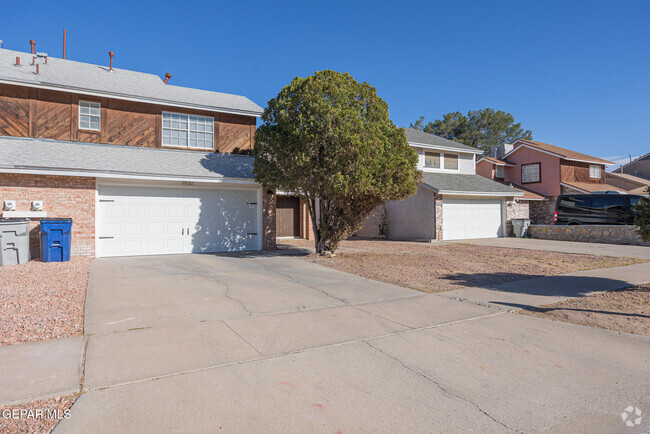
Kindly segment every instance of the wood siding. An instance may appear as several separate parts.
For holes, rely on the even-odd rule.
[[[561,182],[583,182],[601,184],[605,183],[605,165],[600,165],[601,169],[601,179],[595,179],[589,177],[589,166],[592,164],[581,162],[571,161],[565,160],[561,160],[560,166],[561,170]]]
[[[189,114],[195,114],[214,118],[214,151],[228,153],[251,153],[253,147],[256,122],[256,118],[251,116],[236,115],[125,101],[114,99],[93,97],[62,92],[8,85],[0,85],[0,135],[9,136],[44,138],[143,147],[162,147],[162,111]],[[100,131],[82,130],[78,128],[79,109],[78,104],[79,100],[100,102],[101,106],[101,122]]]

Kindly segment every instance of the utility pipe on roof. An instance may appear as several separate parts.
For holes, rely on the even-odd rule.
[[[34,40],[30,40],[31,50],[31,54],[35,54],[35,42]]]
[[[62,58],[65,59],[66,59],[66,47],[67,31],[65,28],[63,31],[63,54]]]

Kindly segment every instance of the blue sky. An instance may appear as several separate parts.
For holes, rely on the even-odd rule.
[[[21,1],[2,1],[0,36],[5,48],[29,51],[29,39],[36,39],[37,49],[58,57],[62,51],[62,29],[68,29],[68,58],[92,63],[107,64],[109,50],[114,50],[116,67],[160,74],[173,73],[173,84],[245,95],[262,106],[296,76],[304,76],[325,68],[351,73],[357,80],[369,82],[389,104],[392,120],[404,127],[422,115],[431,121],[448,112],[490,107],[511,112],[536,139],[601,157],[618,159],[650,152],[650,25],[650,1],[499,1],[435,2],[355,1],[304,2],[130,1],[113,0],[109,2]]]

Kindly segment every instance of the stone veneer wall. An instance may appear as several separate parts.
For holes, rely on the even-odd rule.
[[[546,200],[538,201],[530,201],[529,208],[529,217],[531,220],[531,224],[549,225],[553,224],[554,218],[554,214],[556,206],[557,198],[555,197],[551,197]]]
[[[81,177],[52,176],[17,174],[0,174],[0,217],[2,217],[1,205],[6,200],[16,200],[16,211],[31,211],[31,201],[42,200],[48,218],[73,218],[71,256],[95,256],[95,178]],[[32,218],[30,225],[30,253],[32,258],[40,258],[40,218]]]
[[[528,231],[528,236],[534,238],[552,240],[586,242],[627,245],[632,245],[649,246],[650,244],[643,242],[637,231],[636,226],[630,225],[530,225]]]

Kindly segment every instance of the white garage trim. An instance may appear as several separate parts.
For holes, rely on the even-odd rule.
[[[191,238],[182,239],[182,248],[177,242],[177,247],[173,252],[164,247],[157,254],[174,253],[207,252],[242,250],[262,250],[263,232],[262,188],[259,184],[255,185],[196,183],[186,181],[178,182],[143,182],[111,180],[97,180],[95,191],[95,249],[97,257],[108,256],[127,256],[103,251],[106,241],[99,240],[109,234],[103,234],[107,229],[104,213],[109,211],[101,201],[101,189],[105,187],[138,188],[153,189],[145,194],[144,206],[148,199],[159,198],[162,204],[156,204],[158,208],[165,207],[165,213],[158,222],[168,231],[172,223],[166,217],[170,217],[172,208],[184,208],[183,216],[177,217],[184,222],[178,229],[187,224],[192,230]],[[254,227],[256,235],[243,234],[233,229],[233,234],[239,234],[234,243],[235,248],[219,248],[220,243],[229,243],[230,241],[217,237],[218,232],[224,237],[228,235],[224,230],[229,230],[230,224],[218,219],[201,222],[207,216],[219,214],[211,213],[200,215],[205,203],[200,201],[205,197],[234,202],[234,209],[252,217],[244,222],[242,227]],[[194,244],[198,236],[202,236],[203,247]],[[126,217],[116,217],[116,223],[123,218],[121,230],[124,230]],[[180,241],[171,239],[163,235],[166,244]],[[171,190],[169,198],[164,194],[165,190]],[[178,197],[178,206],[170,197]],[[242,238],[242,234],[250,237],[247,241]],[[143,253],[131,253],[134,254],[153,254],[143,250]],[[125,203],[128,203],[129,195],[125,195]],[[139,221],[145,222],[150,220],[143,218]],[[121,194],[106,197],[121,197]],[[143,234],[142,243],[147,239]],[[125,249],[121,244],[121,252]],[[241,207],[244,200],[248,201]],[[196,195],[191,193],[197,191]],[[224,195],[218,193],[223,191]],[[251,228],[246,230],[252,232]],[[247,206],[250,211],[246,211]]]
[[[457,196],[443,196],[442,225],[442,240],[449,240],[498,237],[504,236],[505,232],[506,211],[505,200],[501,198],[496,198]]]

